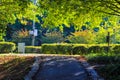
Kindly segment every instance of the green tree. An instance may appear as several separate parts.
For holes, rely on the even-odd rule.
[[[24,13],[25,7],[26,9],[28,5],[27,5],[29,2],[29,0],[23,0],[25,1],[21,0],[1,0],[0,3],[0,41],[3,41],[3,36],[5,36],[5,34],[6,28],[8,23],[14,23],[14,22],[16,18],[17,14],[21,14]]]
[[[91,26],[88,27],[93,27],[97,25],[102,21],[102,17],[104,16],[113,15],[118,15],[119,7],[120,7],[119,5],[119,1],[117,0],[56,0],[58,1],[54,0],[39,0],[39,7],[43,10],[43,14],[45,14],[45,16],[43,15],[44,16],[43,20],[44,22],[43,26],[47,27],[48,25],[48,27],[53,26],[59,26],[59,27],[63,24],[64,24],[69,27],[72,22],[76,27],[77,25],[76,29],[79,30],[80,30],[82,25],[85,25],[86,22],[91,22]]]

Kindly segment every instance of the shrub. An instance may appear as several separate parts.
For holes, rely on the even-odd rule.
[[[103,45],[99,46],[101,47],[101,52],[107,53],[107,49],[110,54],[112,51],[113,44],[112,46],[111,44],[108,48],[108,45]]]
[[[57,54],[57,50],[56,52],[57,48],[56,45],[52,44],[43,44],[42,47],[42,53],[49,54]]]
[[[86,30],[84,31],[80,31],[73,33],[72,34],[72,35],[68,37],[68,40],[72,43],[76,43],[89,44],[95,43],[95,38],[96,40],[95,36],[97,36],[92,32],[94,31],[90,31]]]
[[[60,54],[72,54],[72,45],[67,45],[69,44],[65,45],[67,44],[63,44],[61,45],[57,45],[57,53]]]
[[[43,44],[42,47],[42,52],[48,54],[79,54],[94,53],[101,53],[99,54],[104,53],[109,53],[107,52],[108,46],[107,44],[90,44],[92,45],[88,44],[90,45],[86,44]],[[120,45],[117,45],[111,44],[109,48],[109,52],[111,53],[112,52],[119,53],[120,51]]]
[[[115,45],[113,48],[113,52],[116,53],[120,53],[120,45]]]
[[[99,67],[97,70],[100,74],[103,78],[104,77],[105,80],[119,80],[120,78],[120,64],[113,64],[115,65],[111,64],[110,65],[106,65],[102,67]]]
[[[23,42],[27,45],[31,45],[32,40],[31,42],[31,36],[29,35],[29,31],[25,29],[26,30],[20,29],[22,30],[16,31],[14,32],[12,36],[12,41],[17,44],[18,43]]]
[[[97,45],[92,45],[94,46],[90,46],[88,49],[88,53],[100,53],[101,51],[101,47]]]
[[[108,50],[109,50],[110,53],[112,50],[112,46],[114,45],[110,45],[108,49],[108,44],[107,46],[107,44],[91,44],[93,45],[89,45],[88,48],[88,53],[106,53],[107,51]]]
[[[74,46],[73,49],[73,54],[86,54],[87,53],[87,49],[86,45],[76,45],[78,46]]]
[[[88,62],[92,63],[92,62],[100,64],[104,64],[102,63],[106,64],[110,64],[114,63],[115,64],[120,63],[120,57],[119,59],[120,55],[118,54],[114,54],[110,53],[106,54],[104,53],[100,53],[102,54],[90,54],[86,55],[86,57],[88,60]]]
[[[68,44],[43,44],[42,47],[42,53],[49,54],[70,54],[72,50],[72,45]]]
[[[13,52],[15,49],[16,48],[15,43],[9,42],[0,42],[0,53],[6,53]]]
[[[109,53],[107,54],[103,53],[101,54],[90,54],[86,55],[87,61],[93,65],[101,65],[103,66],[98,66],[94,67],[97,71],[101,77],[102,76],[105,80],[119,80],[120,78],[119,74],[120,76],[120,54]]]
[[[64,38],[61,32],[59,31],[60,32],[54,31],[52,32],[46,33],[45,36],[42,36],[42,43],[59,43],[57,42],[61,43],[59,42],[64,42]]]
[[[25,46],[25,53],[41,53],[41,46]]]

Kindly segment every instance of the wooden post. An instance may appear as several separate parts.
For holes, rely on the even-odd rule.
[[[107,52],[109,52],[110,46],[110,32],[108,32],[108,34],[106,38],[106,41],[108,44]]]

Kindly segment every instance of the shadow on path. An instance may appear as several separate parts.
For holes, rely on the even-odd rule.
[[[41,63],[41,68],[38,72],[34,77],[34,80],[89,80],[89,78],[85,70],[76,59],[72,58],[62,57],[46,57],[42,60],[44,60],[42,64]]]

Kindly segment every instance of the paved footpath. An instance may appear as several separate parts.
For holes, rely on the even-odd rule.
[[[43,60],[43,64],[42,62],[41,67],[38,72],[34,77],[34,80],[90,80],[85,70],[76,59],[72,58],[64,57],[44,57]]]

